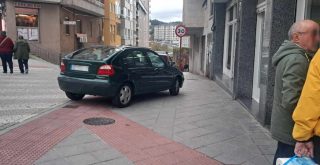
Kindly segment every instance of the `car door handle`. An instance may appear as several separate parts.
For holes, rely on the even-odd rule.
[[[154,71],[160,71],[162,69],[160,68],[154,68]]]

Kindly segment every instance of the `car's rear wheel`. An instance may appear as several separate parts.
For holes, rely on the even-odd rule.
[[[113,98],[113,104],[118,107],[121,108],[123,108],[129,106],[133,95],[133,91],[131,86],[128,84],[126,84],[122,86],[121,87],[118,91],[117,95]]]
[[[179,94],[180,90],[180,83],[179,79],[176,79],[174,85],[170,90],[169,88],[170,95],[175,96],[177,96]]]
[[[75,101],[77,101],[82,100],[85,95],[83,94],[77,94],[69,92],[65,92],[67,97],[72,100]]]

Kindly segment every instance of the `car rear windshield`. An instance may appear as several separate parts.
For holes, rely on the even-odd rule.
[[[77,60],[83,60],[98,61],[102,61],[107,58],[116,53],[120,50],[115,48],[97,47],[91,47],[93,48],[88,48],[80,50],[74,53],[71,58]]]

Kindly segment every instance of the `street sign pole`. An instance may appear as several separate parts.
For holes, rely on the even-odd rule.
[[[179,57],[179,62],[182,55],[182,37],[180,37],[180,44]]]
[[[183,37],[187,34],[187,28],[183,25],[178,25],[176,28],[175,32],[176,34],[180,39],[180,46],[179,55],[176,62],[178,62],[180,66],[180,64],[182,55],[182,41]],[[182,69],[181,67],[180,69]]]

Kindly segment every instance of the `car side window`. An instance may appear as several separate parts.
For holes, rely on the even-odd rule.
[[[123,59],[123,63],[129,68],[142,67],[146,67],[150,66],[148,61],[146,57],[143,53],[142,51],[130,51]]]
[[[161,58],[161,57],[152,52],[147,52],[147,56],[148,56],[151,62],[153,67],[162,68],[166,66],[164,62]]]

